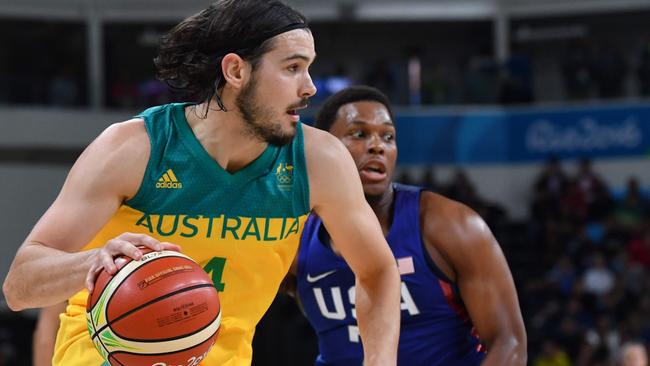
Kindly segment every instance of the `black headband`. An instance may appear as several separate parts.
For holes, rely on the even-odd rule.
[[[277,35],[297,29],[302,29],[309,28],[308,24],[304,22],[297,22],[295,23],[291,23],[285,26],[279,27],[270,31],[264,33],[260,36],[252,39],[239,45],[233,45],[225,50],[217,54],[217,57],[222,57],[230,53],[236,53],[239,51],[250,48],[256,47],[260,45],[267,40]]]

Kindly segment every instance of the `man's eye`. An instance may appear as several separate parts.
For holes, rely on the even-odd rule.
[[[352,131],[352,136],[356,138],[361,138],[365,136],[365,134],[361,131],[354,131],[353,133]]]
[[[394,140],[394,134],[390,133],[385,135],[384,134],[384,138],[386,141],[390,141]]]

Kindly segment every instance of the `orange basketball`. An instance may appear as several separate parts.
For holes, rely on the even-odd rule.
[[[102,357],[112,365],[183,366],[198,365],[215,343],[221,320],[221,313],[218,294],[210,278],[198,264],[183,254],[172,251],[154,251],[142,249],[144,254],[138,262],[125,257],[118,261],[118,272],[112,276],[102,270],[96,280],[94,289],[87,302],[87,321],[91,339]]]

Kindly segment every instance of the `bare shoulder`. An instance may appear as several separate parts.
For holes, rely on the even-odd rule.
[[[303,125],[304,142],[306,159],[308,163],[315,160],[321,162],[323,158],[326,162],[335,161],[341,158],[341,156],[347,156],[349,154],[341,142],[335,137],[328,132],[309,126]]]
[[[421,229],[426,241],[430,242],[446,257],[458,253],[472,252],[480,246],[490,242],[494,241],[493,235],[485,222],[480,215],[466,205],[438,194],[425,191],[422,195],[420,205]]]
[[[150,145],[148,135],[142,119],[133,119],[112,124],[101,133],[93,143],[97,149],[106,149],[110,155],[117,155],[133,153],[147,153],[150,149]]]
[[[71,172],[71,178],[81,175],[95,190],[98,186],[109,185],[115,188],[127,198],[137,191],[148,161],[151,147],[143,119],[132,119],[126,121],[113,124],[106,129],[89,145],[76,162]]]
[[[306,125],[304,129],[305,149],[305,155],[309,179],[310,193],[310,201],[313,209],[318,211],[320,204],[331,204],[331,202],[343,202],[347,199],[351,202],[356,202],[356,198],[363,199],[363,194],[360,181],[355,164],[349,152],[337,138],[327,132]]]
[[[351,167],[354,167],[354,163],[348,151],[338,139],[329,133],[309,126],[304,126],[304,137],[305,155],[310,181],[319,184],[327,182],[329,179],[340,178],[346,179],[340,175],[352,173]]]

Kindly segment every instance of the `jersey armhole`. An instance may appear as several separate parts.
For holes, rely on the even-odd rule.
[[[432,271],[434,275],[438,277],[442,280],[454,286],[455,288],[455,283],[450,279],[444,273],[435,263],[431,256],[427,250],[423,240],[421,240],[421,247],[424,258],[428,268]]]
[[[301,198],[302,207],[300,207],[301,215],[305,212],[309,213],[311,210],[311,206],[310,191],[308,169],[305,148],[303,126],[302,122],[298,122],[296,129],[297,131],[294,142],[295,143],[294,152],[294,160],[304,172],[304,174],[298,174],[297,179],[301,180],[298,185],[303,189],[301,189],[302,199]]]
[[[145,128],[150,146],[149,158],[148,158],[144,174],[140,183],[138,190],[134,196],[126,200],[122,203],[132,206],[136,206],[140,203],[146,200],[146,191],[144,187],[146,181],[149,177],[151,173],[151,165],[153,153],[154,143],[150,123],[145,115],[138,115],[134,117],[143,119],[144,126]]]
[[[433,192],[429,190],[424,188],[420,188],[417,196],[418,204],[418,215],[416,216],[417,228],[420,235],[420,248],[423,256],[428,267],[434,275],[440,279],[456,288],[456,284],[443,272],[435,262],[427,249],[422,236],[422,230],[420,226],[420,205],[422,201],[423,197],[422,192]]]

